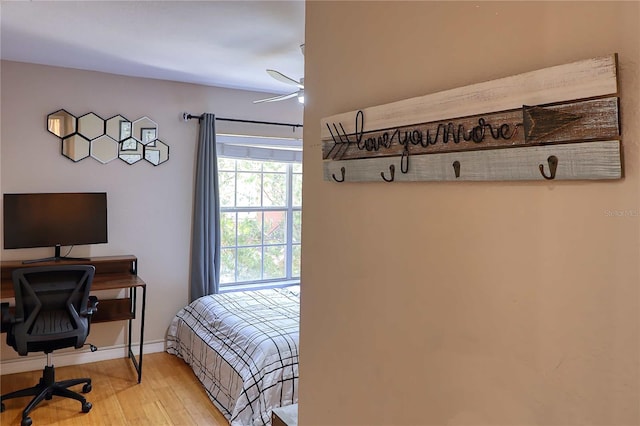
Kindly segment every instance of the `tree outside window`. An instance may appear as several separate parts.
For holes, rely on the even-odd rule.
[[[260,161],[218,157],[221,216],[221,286],[226,287],[250,283],[270,285],[275,282],[297,280],[300,275],[302,180],[302,165],[298,163]]]

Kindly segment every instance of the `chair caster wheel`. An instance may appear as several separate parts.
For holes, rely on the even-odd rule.
[[[89,402],[84,402],[82,405],[82,411],[83,413],[87,413],[91,410],[92,406],[93,405]]]
[[[32,421],[30,417],[23,417],[21,421],[21,426],[30,426],[32,425]]]
[[[92,388],[92,385],[90,384],[85,384],[82,389],[82,393],[87,393],[91,392]]]
[[[5,407],[4,403],[1,403],[0,406],[0,412],[4,412],[5,411]]]

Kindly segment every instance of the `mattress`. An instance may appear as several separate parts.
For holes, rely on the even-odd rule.
[[[191,367],[212,401],[233,426],[265,425],[270,423],[271,409],[296,403],[298,394],[298,357],[299,335],[300,286],[277,289],[225,293],[201,297],[179,311],[170,324],[167,340],[167,352],[182,358]]]

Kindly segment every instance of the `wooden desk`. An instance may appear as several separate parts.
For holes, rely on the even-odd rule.
[[[92,264],[96,269],[92,284],[91,293],[108,290],[127,290],[125,298],[103,299],[99,297],[98,311],[92,316],[92,323],[128,320],[127,353],[133,364],[138,374],[138,383],[141,383],[142,371],[144,325],[146,302],[146,283],[137,274],[137,258],[131,254],[122,256],[112,256],[94,257],[83,260],[68,260],[50,261],[32,264],[23,264],[21,260],[13,261],[2,261],[0,269],[1,273],[0,292],[2,298],[14,298],[15,294],[12,279],[12,271],[19,268],[35,266],[75,264]],[[140,324],[140,339],[139,356],[137,360],[132,350],[132,322],[136,317],[136,305],[138,289],[142,289],[142,302]]]

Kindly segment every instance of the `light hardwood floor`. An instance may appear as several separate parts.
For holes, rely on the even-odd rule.
[[[199,425],[228,426],[228,422],[211,402],[189,366],[180,359],[167,353],[144,354],[142,383],[137,384],[137,376],[129,360],[124,358],[74,366],[56,368],[56,380],[84,377],[92,378],[92,391],[84,396],[94,405],[89,413],[82,413],[80,402],[58,397],[42,402],[30,415],[34,426],[49,425],[61,426],[80,425],[112,425],[116,426],[139,425]],[[42,370],[1,376],[0,389],[2,394],[35,385],[41,376]],[[25,397],[5,401],[5,411],[0,418],[0,425],[19,425],[22,411],[31,397]],[[71,389],[80,391],[81,385]]]

